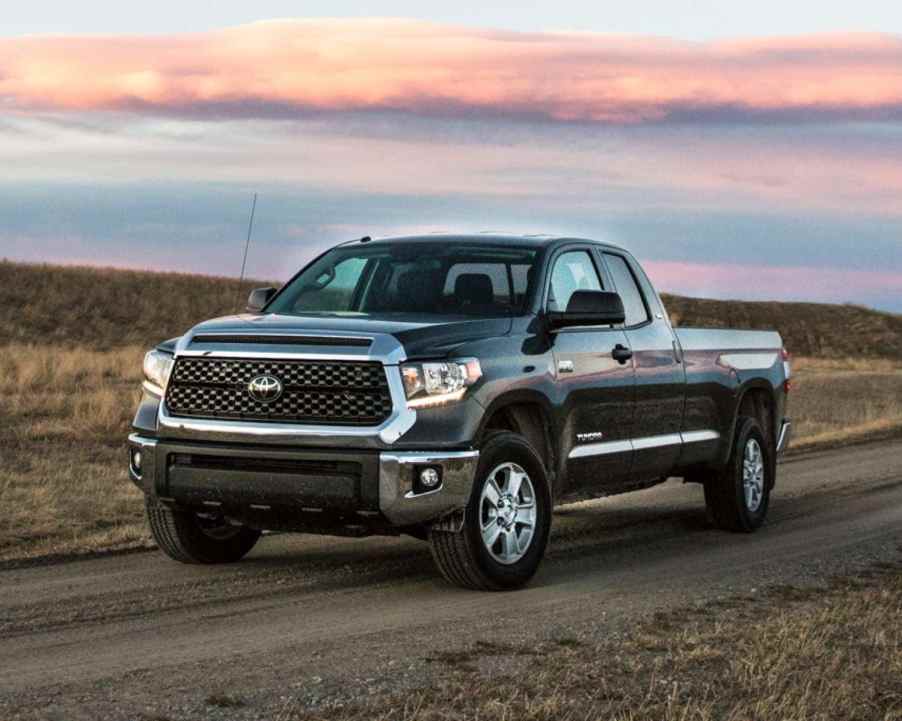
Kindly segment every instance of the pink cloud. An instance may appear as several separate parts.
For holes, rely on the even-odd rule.
[[[902,113],[902,37],[856,34],[701,43],[583,33],[522,33],[476,30],[403,20],[364,20],[298,20],[265,22],[207,33],[170,36],[32,36],[0,40],[0,107],[10,111],[131,109],[155,113],[263,116],[290,114],[305,110],[356,111],[391,109],[417,113],[512,115],[608,123],[634,123],[685,117],[899,117]]]

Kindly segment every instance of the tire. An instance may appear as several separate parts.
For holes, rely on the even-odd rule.
[[[544,555],[550,532],[552,504],[546,469],[541,459],[523,436],[509,432],[500,432],[489,437],[482,447],[470,499],[465,510],[463,528],[460,532],[430,531],[430,543],[434,559],[443,576],[452,584],[469,589],[498,591],[515,589],[523,586],[534,576]],[[483,527],[497,536],[491,546],[483,541]],[[511,483],[518,484],[519,488],[515,497],[510,493]]]
[[[219,564],[236,562],[245,556],[254,546],[261,535],[261,531],[242,526],[215,525],[190,511],[171,509],[146,497],[145,502],[147,520],[153,537],[160,549],[173,560],[189,564]]]
[[[730,458],[724,469],[708,478],[704,485],[706,505],[710,518],[721,529],[738,532],[753,532],[764,523],[769,505],[770,493],[774,483],[775,468],[772,445],[768,442],[759,422],[752,417],[739,417]]]

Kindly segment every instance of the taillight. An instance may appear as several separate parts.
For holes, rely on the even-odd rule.
[[[793,388],[790,380],[791,376],[791,355],[788,350],[784,347],[781,351],[784,369],[784,392],[787,393]]]

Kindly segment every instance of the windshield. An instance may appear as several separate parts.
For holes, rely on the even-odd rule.
[[[536,249],[456,244],[452,246],[430,242],[367,246],[358,245],[333,249],[307,267],[286,286],[266,309],[267,312],[286,314],[414,314],[480,316],[518,315],[523,312],[537,253]]]

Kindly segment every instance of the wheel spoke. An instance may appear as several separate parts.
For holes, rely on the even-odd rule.
[[[509,474],[508,484],[506,489],[508,494],[514,499],[518,498],[522,482],[526,474],[517,471],[512,468]]]
[[[492,521],[489,525],[483,527],[482,533],[483,541],[486,547],[491,550],[497,541],[498,537],[502,531],[502,526],[496,522]]]
[[[503,546],[503,554],[510,560],[516,559],[519,554],[518,540],[514,529],[510,529],[504,533],[502,542]]]
[[[491,506],[497,508],[501,495],[500,490],[494,478],[490,478],[487,482],[483,494],[483,499],[489,502]]]

